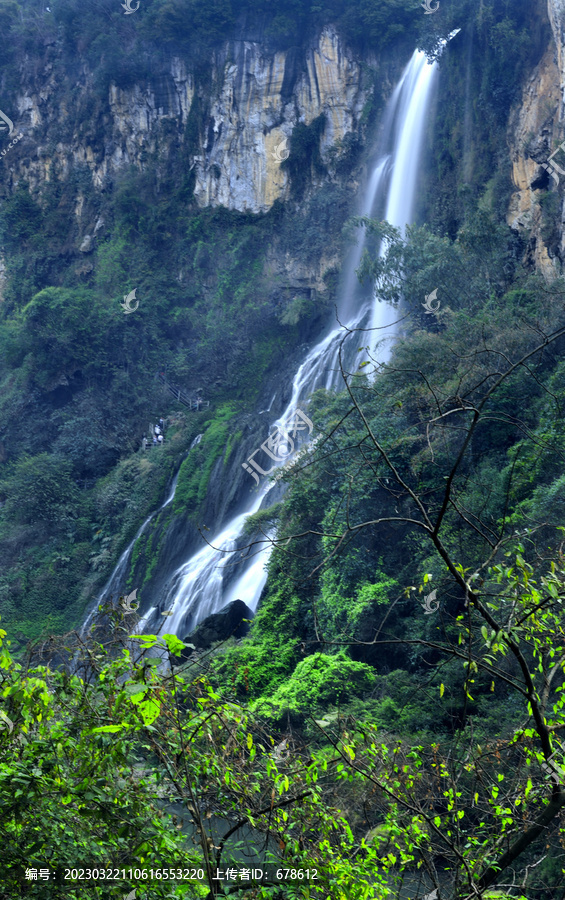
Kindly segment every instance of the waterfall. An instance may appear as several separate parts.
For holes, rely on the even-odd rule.
[[[265,480],[252,497],[245,511],[232,519],[221,532],[210,541],[210,545],[196,553],[174,573],[168,585],[161,607],[172,612],[167,622],[167,632],[185,635],[207,616],[218,611],[232,599],[241,599],[255,612],[267,576],[265,568],[272,550],[271,543],[252,555],[250,564],[224,597],[223,567],[232,561],[237,542],[242,533],[247,518],[259,510],[268,494],[274,487],[274,482]],[[271,430],[280,427],[294,416],[301,402],[318,388],[335,389],[341,380],[338,362],[339,346],[343,336],[342,328],[336,328],[310,351],[294,376],[291,398],[283,414],[272,424]],[[148,627],[158,609],[154,605],[144,614],[139,624],[139,632]],[[350,327],[358,326],[365,314],[364,310],[350,323]],[[280,466],[288,460],[282,459]]]
[[[429,63],[423,51],[415,51],[390,99],[384,114],[376,160],[359,207],[360,215],[372,215],[375,205],[380,204],[388,221],[403,230],[412,219],[419,162],[437,63]],[[170,610],[172,614],[167,621],[167,630],[183,637],[208,615],[218,611],[229,601],[240,598],[255,612],[267,577],[266,566],[273,546],[267,542],[263,549],[251,556],[249,564],[225,591],[223,581],[223,567],[231,562],[247,518],[259,509],[274,486],[273,482],[265,480],[251,497],[245,511],[235,517],[211,540],[209,545],[195,554],[173,574],[162,602],[148,610],[140,622],[139,631],[147,630],[158,610]],[[294,376],[290,401],[282,416],[271,425],[272,430],[288,422],[302,403],[318,388],[337,389],[342,381],[338,366],[339,350],[345,331],[337,326],[310,351]],[[359,327],[371,311],[371,328],[388,329],[388,336],[394,336],[395,310],[374,298],[372,306],[356,303],[355,271],[358,267],[363,249],[361,240],[348,256],[341,289],[340,315],[350,329]]]
[[[392,173],[385,208],[384,219],[399,229],[404,237],[407,224],[412,222],[415,202],[416,186],[427,116],[438,66],[436,62],[429,62],[425,54],[417,50],[413,55],[397,88],[397,96],[392,98],[395,102],[396,126],[393,132],[394,144],[392,152]],[[384,345],[379,348],[379,362],[386,362],[390,354],[390,346],[395,334],[394,322],[397,318],[396,310],[389,305],[378,301],[376,288],[370,323],[372,344],[375,338],[384,339]],[[387,247],[381,246],[381,256],[385,253]]]
[[[348,322],[362,300],[360,296],[361,288],[357,275],[357,270],[360,264],[364,246],[364,234],[358,236],[357,243],[347,256],[345,261],[342,281],[340,287],[340,295],[339,312],[341,321]],[[365,191],[362,196],[362,201],[359,205],[359,216],[369,217],[374,213],[375,199],[382,194],[384,185],[389,174],[390,164],[390,154],[384,154],[379,156],[378,160],[371,174]]]
[[[236,546],[236,541],[243,529],[247,517],[258,511],[266,495],[274,485],[267,481],[253,498],[245,512],[232,519],[220,534],[216,535],[210,545],[199,551],[173,574],[165,596],[164,609],[170,609],[173,613],[167,622],[167,632],[186,634],[208,615],[221,609],[225,604],[223,597],[223,576],[222,567],[231,556]],[[152,607],[140,620],[138,631],[143,632],[155,613],[157,607]]]

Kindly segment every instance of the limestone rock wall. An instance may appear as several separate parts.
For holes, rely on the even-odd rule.
[[[195,196],[200,206],[221,205],[238,211],[266,212],[277,198],[286,199],[289,190],[288,177],[280,166],[288,154],[288,140],[296,123],[310,124],[319,114],[326,113],[327,125],[321,147],[322,158],[327,158],[330,149],[356,128],[369,92],[362,87],[361,65],[343,45],[337,33],[328,26],[313,41],[307,53],[299,57],[292,51],[269,54],[259,42],[230,41],[217,53],[213,63],[209,90],[197,86],[184,60],[171,59],[169,69],[157,78],[123,89],[110,84],[108,102],[94,109],[88,71],[83,71],[69,101],[60,102],[57,81],[49,64],[42,74],[40,91],[36,81],[19,95],[14,125],[25,134],[22,146],[3,162],[2,179],[9,193],[22,177],[36,190],[56,176],[63,179],[78,165],[87,166],[95,188],[102,190],[113,176],[131,165],[141,170],[149,164],[158,170],[184,145],[187,119],[197,89],[208,119],[198,123],[203,137],[198,148],[191,147],[190,163],[195,175]],[[80,197],[75,214],[81,219]],[[82,251],[88,252],[88,241]]]
[[[286,198],[289,180],[279,164],[288,156],[289,140],[293,127],[300,122],[308,125],[323,112],[328,119],[321,147],[322,159],[328,151],[355,128],[367,97],[361,86],[361,66],[345,50],[335,32],[327,27],[307,53],[305,69],[296,72],[296,60],[291,53],[277,53],[273,56],[265,55],[260,45],[246,42],[235,46],[233,56],[226,62],[222,77],[218,77],[221,86],[211,108],[209,143],[196,161],[196,196],[202,205],[223,205],[229,208],[256,212],[268,210],[277,198]]]
[[[542,166],[552,152],[554,137],[558,132],[556,124],[560,104],[560,92],[557,66],[555,60],[555,47],[549,47],[524,89],[521,104],[512,117],[509,130],[509,140],[513,182],[516,189],[512,195],[508,212],[508,224],[514,229],[531,231],[531,252],[534,264],[548,276],[558,272],[561,261],[555,256],[551,258],[542,237],[542,211],[539,201],[542,192],[548,189],[549,177]]]
[[[111,84],[106,108],[103,113],[92,100],[92,89],[88,72],[84,71],[73,93],[72,101],[59,102],[58,82],[47,67],[40,92],[23,92],[18,99],[18,116],[14,124],[25,136],[23,152],[4,160],[4,179],[12,188],[15,181],[25,177],[32,189],[41,189],[43,184],[53,179],[55,170],[58,177],[64,180],[75,166],[84,165],[90,170],[94,187],[103,188],[106,179],[128,166],[133,165],[142,169],[148,156],[171,149],[171,122],[176,133],[186,120],[194,93],[193,79],[184,62],[172,58],[169,72],[157,80],[124,91]],[[80,218],[81,206],[80,197],[75,214]]]
[[[508,138],[514,187],[508,211],[508,223],[514,229],[527,231],[531,235],[530,246],[531,261],[546,277],[552,278],[561,273],[565,259],[564,212],[565,177],[553,169],[559,181],[546,168],[550,157],[565,139],[564,116],[565,60],[565,0],[548,0],[547,11],[553,35],[553,40],[523,89],[521,103],[514,111],[509,123]],[[557,192],[559,211],[554,226],[560,236],[556,241],[548,242],[547,235],[551,224],[544,220],[542,202],[548,191]],[[565,161],[565,151],[560,150],[554,160],[563,168]]]

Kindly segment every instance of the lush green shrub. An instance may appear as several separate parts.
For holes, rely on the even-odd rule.
[[[234,426],[233,421],[236,411],[235,405],[226,403],[216,410],[212,419],[205,431],[200,442],[188,456],[182,464],[179,473],[174,501],[174,512],[186,512],[196,510],[205,498],[212,469],[217,460],[227,449]]]
[[[3,205],[0,217],[0,239],[3,244],[11,248],[16,248],[22,244],[27,245],[35,237],[34,245],[41,240],[41,228],[43,216],[41,208],[31,195],[27,183],[23,182],[18,187],[15,193],[11,195]]]
[[[71,478],[72,466],[70,461],[60,456],[44,453],[34,457],[23,457],[14,464],[10,473],[2,480],[0,489],[6,497],[6,504],[1,514],[23,524],[32,524],[37,521],[47,521],[61,524],[75,514],[78,496],[78,490]]]
[[[332,656],[322,653],[312,654],[299,663],[289,679],[276,690],[272,696],[259,700],[251,706],[260,714],[281,722],[286,714],[290,715],[292,719],[301,719],[318,711],[326,710],[328,706],[343,705],[353,697],[365,694],[374,686],[376,676],[373,669],[368,665],[350,660],[343,651]]]

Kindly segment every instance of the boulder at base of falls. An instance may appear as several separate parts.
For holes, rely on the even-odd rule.
[[[192,633],[182,638],[184,642],[192,645],[196,650],[207,649],[216,642],[225,640],[232,636],[236,638],[242,638],[248,633],[250,625],[244,619],[253,619],[254,613],[242,600],[238,599],[229,603],[218,612],[210,615],[200,623]],[[187,647],[180,655],[182,662],[186,661],[192,653],[192,647]]]

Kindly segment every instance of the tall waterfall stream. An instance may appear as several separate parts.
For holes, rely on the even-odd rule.
[[[248,563],[229,585],[225,585],[224,568],[242,535],[247,518],[269,503],[267,498],[274,486],[274,481],[264,479],[250,495],[246,508],[210,539],[209,544],[194,554],[171,575],[164,597],[143,615],[138,631],[150,631],[159,610],[168,610],[167,631],[183,637],[210,614],[217,612],[231,600],[240,598],[255,612],[267,577],[266,568],[273,546],[267,539],[262,548],[250,555]],[[361,216],[370,216],[376,208],[384,211],[383,217],[403,233],[412,220],[421,152],[438,67],[436,62],[430,62],[422,51],[416,50],[385,108],[375,160],[358,207]],[[363,249],[363,240],[359,240],[346,260],[339,306],[340,321],[346,324],[335,327],[308,352],[293,379],[291,399],[283,413],[270,427],[271,432],[292,420],[300,406],[320,387],[335,391],[340,385],[339,350],[348,328],[370,327],[371,342],[379,341],[378,360],[385,363],[395,334],[396,311],[386,303],[380,302],[375,294],[371,303],[358,298],[356,273]],[[117,590],[124,577],[135,542],[151,520],[150,516],[122,555],[98,602]],[[174,483],[171,493],[164,506],[174,498]],[[83,627],[83,633],[92,618],[92,612]]]

